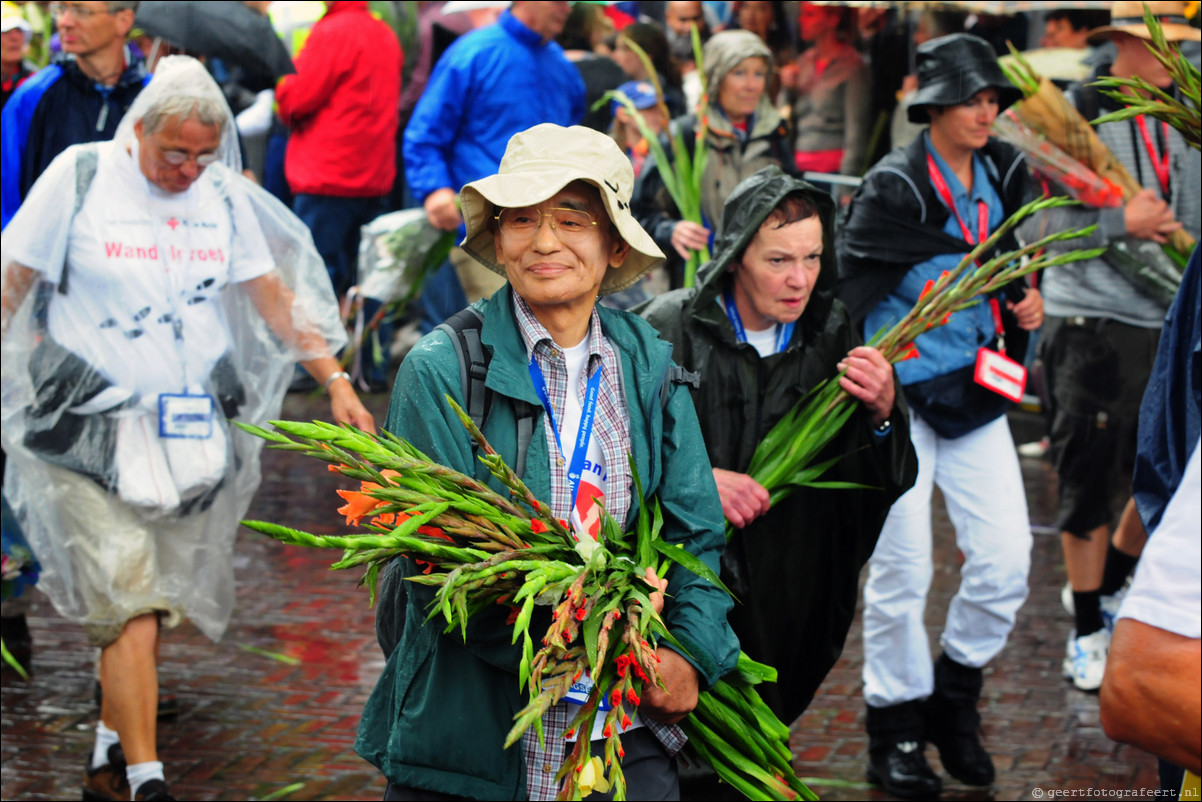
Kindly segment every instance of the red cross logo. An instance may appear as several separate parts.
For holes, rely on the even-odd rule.
[[[166,223],[173,232],[180,224],[180,221],[173,217],[166,221]]]

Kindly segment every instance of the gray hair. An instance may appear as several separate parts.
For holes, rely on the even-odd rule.
[[[106,5],[109,12],[114,13],[124,10],[131,10],[136,13],[140,4],[139,0],[107,0]]]
[[[222,102],[212,97],[198,97],[186,95],[168,95],[158,103],[148,108],[142,118],[143,130],[147,133],[153,133],[159,130],[168,119],[177,118],[181,120],[194,119],[204,126],[216,125],[221,132],[227,119],[227,113]]]

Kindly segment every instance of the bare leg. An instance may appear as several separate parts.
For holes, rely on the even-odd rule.
[[[1117,550],[1130,557],[1139,557],[1147,541],[1147,535],[1135,504],[1133,497],[1126,504],[1113,537],[1113,545]]]
[[[1069,582],[1073,591],[1084,592],[1098,590],[1102,582],[1107,547],[1109,540],[1107,527],[1103,525],[1090,531],[1087,539],[1077,537],[1067,532],[1062,532],[1061,538]]]
[[[100,669],[103,697],[101,716],[106,726],[117,731],[128,763],[133,764],[157,761],[156,730],[156,713],[158,690],[156,662],[156,649],[158,637],[158,617],[151,613],[129,621],[116,641],[102,651]]]

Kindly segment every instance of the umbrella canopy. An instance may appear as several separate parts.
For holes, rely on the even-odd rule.
[[[135,24],[149,36],[158,37],[192,54],[218,58],[241,67],[250,74],[268,74],[276,78],[296,71],[284,45],[276,34],[269,20],[237,0],[171,0],[145,0],[139,4]]]

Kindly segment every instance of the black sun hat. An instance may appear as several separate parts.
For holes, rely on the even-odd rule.
[[[968,34],[959,33],[933,39],[919,46],[916,51],[919,87],[907,111],[910,122],[922,124],[928,121],[927,106],[952,106],[966,102],[984,89],[993,88],[998,91],[999,109],[1004,109],[1021,98],[1021,92],[1009,82],[999,65],[994,50],[984,39]]]

